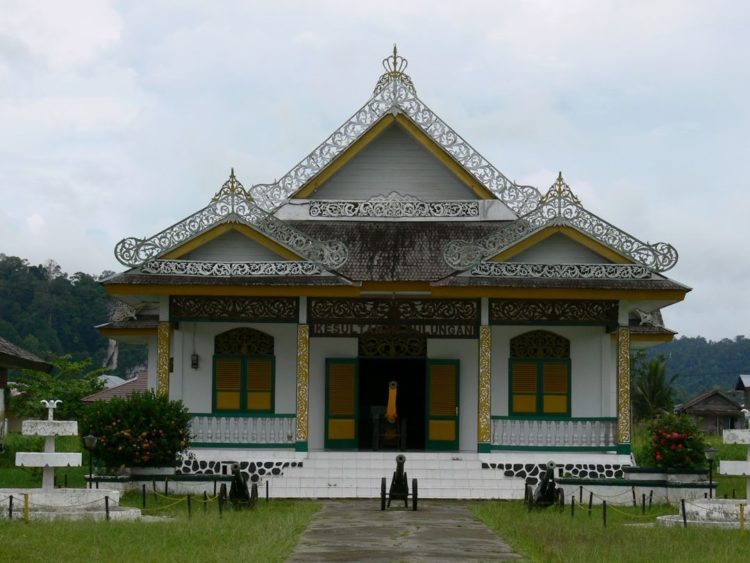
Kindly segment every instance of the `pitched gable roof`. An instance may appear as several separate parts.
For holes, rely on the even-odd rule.
[[[9,367],[21,369],[28,369],[48,372],[52,371],[54,366],[44,361],[33,354],[18,346],[0,337],[0,367]]]
[[[350,118],[336,130],[305,158],[275,183],[254,185],[251,189],[253,197],[264,210],[273,211],[287,199],[297,193],[324,171],[341,155],[361,139],[387,115],[407,117],[403,122],[411,124],[429,139],[484,188],[493,194],[518,215],[526,214],[538,205],[541,195],[535,187],[521,186],[509,180],[419,99],[410,77],[404,72],[408,63],[404,58],[398,55],[394,46],[393,55],[383,60],[383,65],[386,71],[379,79],[372,97]]]
[[[566,230],[570,233],[580,233],[582,242],[589,240],[600,248],[600,253],[605,254],[614,261],[633,264],[647,271],[661,272],[671,269],[677,262],[677,251],[667,243],[649,244],[638,239],[585,209],[566,183],[560,173],[556,181],[534,209],[519,219],[498,228],[496,232],[482,239],[470,241],[460,240],[451,241],[444,249],[444,260],[458,271],[472,271],[478,268],[488,269],[483,263],[536,236],[544,230]]]
[[[258,233],[264,239],[272,242],[278,253],[288,251],[291,258],[297,255],[328,268],[336,268],[347,260],[347,248],[339,241],[316,241],[290,226],[259,207],[237,179],[232,170],[229,178],[207,206],[172,226],[148,238],[142,239],[131,237],[122,240],[115,246],[115,257],[125,266],[138,266],[145,265],[146,269],[158,268],[157,259],[173,257],[172,253],[180,254],[179,249],[193,249],[193,242],[201,243],[201,237],[212,240],[211,231],[221,226],[244,226]]]
[[[677,408],[677,412],[687,412],[688,414],[715,413],[738,414],[742,407],[739,403],[721,391],[716,389],[712,389],[704,392],[689,400],[682,404]]]

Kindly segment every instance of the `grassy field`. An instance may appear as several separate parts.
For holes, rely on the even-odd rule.
[[[140,561],[146,562],[177,561],[260,561],[267,562],[284,561],[291,553],[300,534],[320,507],[316,502],[275,500],[267,503],[261,500],[253,510],[234,511],[227,508],[220,517],[216,501],[209,503],[204,513],[202,502],[194,502],[192,516],[188,517],[185,497],[158,498],[155,502],[150,494],[145,515],[161,517],[156,521],[128,522],[24,522],[20,520],[0,520],[0,535],[3,539],[0,560],[17,562]],[[137,493],[124,497],[122,504],[141,508],[141,497]]]
[[[42,470],[38,468],[19,468],[15,466],[15,451],[43,451],[44,439],[40,437],[24,436],[16,432],[8,433],[5,452],[0,455],[0,488],[40,487],[42,482]],[[63,486],[66,474],[69,487],[83,488],[85,483],[84,475],[88,473],[88,453],[83,451],[83,467],[60,468],[56,472],[59,486]],[[81,452],[81,442],[78,436],[56,437],[56,451],[65,452]]]
[[[585,510],[577,509],[575,517],[571,518],[569,506],[563,513],[553,508],[529,512],[521,502],[479,502],[472,505],[473,512],[520,554],[533,561],[548,562],[660,562],[696,562],[705,563],[746,561],[750,552],[750,531],[722,530],[699,528],[677,528],[645,527],[644,524],[652,524],[658,514],[677,514],[675,507],[665,506],[654,507],[646,518],[632,508],[608,507],[606,529],[603,524],[602,508],[595,506],[590,517]]]

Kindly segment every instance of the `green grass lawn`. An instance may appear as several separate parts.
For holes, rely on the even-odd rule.
[[[7,437],[5,453],[0,454],[0,488],[42,487],[42,470],[38,468],[20,468],[15,466],[15,455],[16,451],[25,452],[39,452],[44,450],[44,439],[40,437],[24,436],[17,432],[10,432]],[[82,467],[59,468],[55,473],[59,487],[64,485],[66,475],[69,488],[83,488],[85,483],[85,476],[88,472],[88,453],[84,451],[82,455],[83,463]],[[56,437],[56,451],[65,452],[80,452],[82,448],[80,438],[76,436]]]
[[[472,511],[516,551],[532,561],[549,562],[559,561],[570,562],[692,562],[705,563],[747,561],[750,550],[750,531],[708,529],[695,527],[681,528],[645,527],[641,525],[652,523],[658,514],[677,514],[677,509],[670,506],[655,506],[645,519],[631,507],[608,507],[607,528],[603,526],[602,507],[595,506],[591,516],[577,506],[575,517],[571,517],[569,505],[563,513],[554,508],[530,511],[519,501],[496,502],[487,501],[472,504]]]

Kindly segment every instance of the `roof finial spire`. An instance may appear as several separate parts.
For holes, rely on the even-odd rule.
[[[377,94],[384,89],[386,85],[393,81],[398,80],[408,89],[411,94],[416,94],[413,84],[410,77],[404,72],[408,65],[408,61],[402,56],[398,55],[397,43],[393,44],[393,53],[381,61],[386,72],[380,77],[373,94]]]

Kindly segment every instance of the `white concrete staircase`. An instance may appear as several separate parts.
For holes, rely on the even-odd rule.
[[[283,475],[269,480],[269,495],[275,498],[379,498],[381,488],[381,479],[385,477],[388,488],[396,465],[395,459],[399,452],[372,452],[353,451],[349,452],[311,452],[300,467],[284,469]],[[479,454],[454,452],[446,453],[405,452],[406,460],[405,466],[410,488],[413,479],[418,479],[418,498],[491,499],[522,499],[524,492],[524,479],[505,477],[501,471],[483,469]]]

